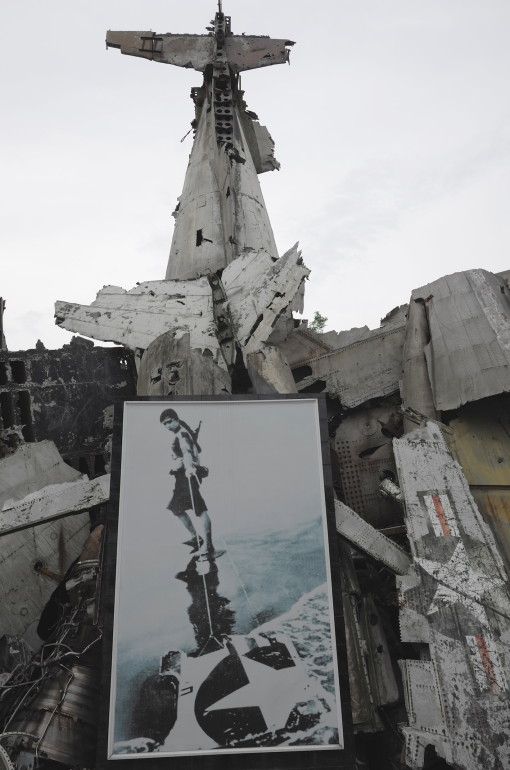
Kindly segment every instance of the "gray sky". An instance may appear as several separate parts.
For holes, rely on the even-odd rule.
[[[280,255],[299,239],[305,263],[313,270],[306,288],[305,317],[318,309],[329,318],[328,328],[375,327],[390,308],[407,301],[412,289],[447,273],[479,266],[494,271],[510,268],[510,88],[510,3],[506,0],[277,0],[224,0],[224,11],[232,16],[232,31],[295,39],[290,65],[247,73],[242,77],[248,104],[272,132],[282,170],[260,176]],[[200,83],[199,73],[105,51],[106,28],[201,33],[215,12],[215,0],[180,3],[170,0],[28,0],[3,4],[0,16],[5,33],[0,50],[4,115],[0,128],[2,164],[0,244],[3,268],[0,292],[7,300],[5,325],[10,350],[33,347],[38,337],[49,347],[61,347],[72,335],[53,326],[53,302],[58,299],[89,304],[105,283],[131,288],[138,282],[164,277],[173,224],[171,212],[181,191],[192,136],[181,142],[193,117],[189,88]]]

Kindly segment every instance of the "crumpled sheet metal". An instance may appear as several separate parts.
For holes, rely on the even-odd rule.
[[[311,271],[302,263],[301,253],[296,244],[279,259],[273,260],[268,254],[251,251],[233,261],[223,272],[222,281],[237,340],[245,354],[256,352],[271,338],[271,342],[278,343],[273,334],[276,325],[283,315],[291,316],[293,310],[302,312],[302,297],[301,290],[305,279]]]
[[[5,502],[0,514],[0,537],[4,534],[29,527],[53,519],[87,510],[94,506],[106,503],[109,499],[110,485],[110,474],[105,475],[91,480],[86,477],[75,481],[51,484],[31,493],[22,499],[17,501],[11,500]]]
[[[406,762],[412,768],[422,768],[426,746],[433,744],[439,755],[459,769],[476,770],[480,767],[508,767],[510,763],[510,717],[509,694],[510,642],[510,600],[507,577],[493,537],[475,505],[461,468],[453,458],[437,425],[431,422],[393,442],[400,484],[404,495],[408,535],[414,559],[414,572],[399,579],[402,641],[429,643],[431,662],[427,667],[428,684],[423,683],[423,662],[406,662],[403,669],[407,691],[416,693],[415,701],[424,711],[420,713],[417,706],[410,706],[409,726],[403,728],[406,744]],[[432,703],[440,703],[442,717],[428,712],[423,694],[428,689]]]
[[[172,332],[177,340],[189,332],[191,349],[212,351],[214,361],[226,369],[226,364],[221,354],[216,332],[211,289],[207,277],[185,281],[154,281],[140,284],[128,292],[119,287],[109,286],[99,291],[96,300],[89,306],[58,301],[55,306],[56,323],[66,329],[92,338],[117,342],[133,350],[147,348],[151,342],[166,332]],[[226,297],[226,305],[232,321],[237,342],[242,346],[245,355],[261,350],[270,337],[274,338],[277,325],[286,317],[291,319],[293,310],[302,310],[302,284],[310,271],[304,265],[296,245],[279,259],[274,260],[267,254],[251,251],[235,260],[223,271],[222,282]]]
[[[151,342],[162,334],[172,331],[178,339],[188,332],[191,336],[191,348],[211,351],[216,362],[223,365],[216,336],[211,289],[207,277],[188,281],[153,281],[141,283],[129,291],[113,286],[107,286],[98,292],[96,300],[88,306],[58,301],[55,305],[56,324],[63,328],[90,338],[119,343],[132,350],[147,348]]]
[[[335,500],[335,512],[337,532],[375,559],[381,562],[393,572],[398,575],[405,575],[411,567],[411,560],[404,550],[394,543],[387,537],[361,518],[357,513],[339,500]]]
[[[426,300],[430,337],[430,343],[424,347],[436,410],[449,410],[457,408],[463,404],[510,390],[510,292],[501,278],[485,270],[478,269],[452,274],[413,291],[412,298]]]
[[[293,367],[307,365],[311,367],[313,374],[299,381],[299,390],[310,386],[318,380],[325,381],[328,394],[339,399],[344,407],[353,408],[371,399],[386,396],[399,390],[402,367],[402,353],[405,331],[405,318],[401,317],[401,324],[387,329],[375,329],[372,334],[339,349],[293,364]]]

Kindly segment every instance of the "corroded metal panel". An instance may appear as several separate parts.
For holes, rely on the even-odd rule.
[[[426,302],[431,339],[425,350],[429,375],[436,409],[441,410],[455,409],[463,404],[510,390],[510,291],[501,278],[484,270],[470,270],[447,276],[413,291],[412,296],[414,300],[420,299]]]
[[[425,746],[433,744],[438,752],[456,767],[474,770],[486,765],[489,756],[495,767],[506,767],[510,762],[509,654],[510,644],[510,600],[508,580],[493,537],[476,506],[461,468],[453,458],[438,426],[432,422],[393,442],[401,487],[404,495],[408,535],[414,559],[414,573],[399,579],[402,610],[401,624],[403,640],[428,643],[430,647],[431,702],[440,703],[443,721],[438,725],[438,714],[430,715],[415,669],[419,662],[413,662],[411,675],[405,670],[408,692],[415,691],[414,705],[409,706],[409,727],[403,729],[406,739],[406,761],[412,769],[423,767]]]

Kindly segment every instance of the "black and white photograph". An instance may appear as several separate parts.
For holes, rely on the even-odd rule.
[[[325,501],[317,400],[304,399],[209,401],[138,401],[124,402],[113,639],[108,758],[117,759],[239,752],[340,749],[343,743]]]

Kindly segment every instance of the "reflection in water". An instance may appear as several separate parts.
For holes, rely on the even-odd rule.
[[[219,585],[218,569],[215,558],[200,563],[195,556],[188,564],[185,570],[177,574],[176,578],[185,582],[191,598],[191,603],[187,610],[194,634],[196,643],[196,649],[189,653],[190,657],[197,657],[220,649],[224,646],[223,637],[231,633],[235,623],[235,611],[230,608],[230,599],[218,594],[217,590]]]

